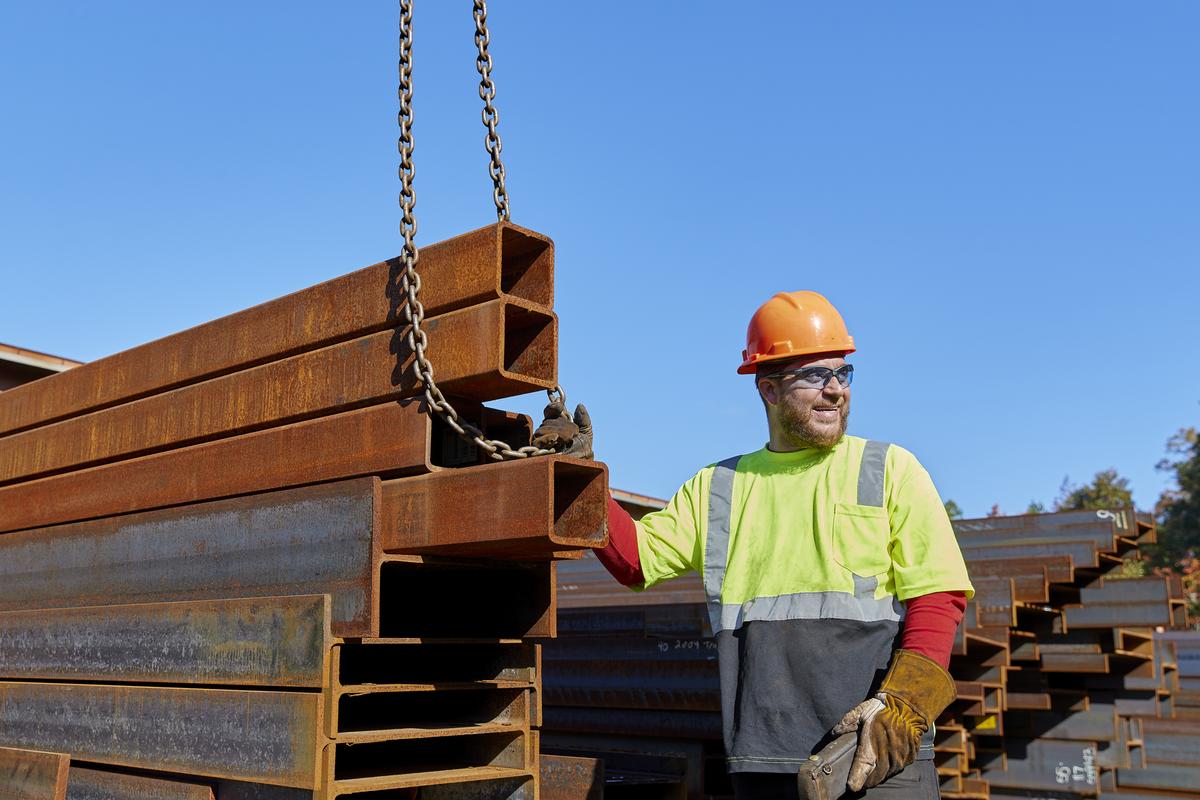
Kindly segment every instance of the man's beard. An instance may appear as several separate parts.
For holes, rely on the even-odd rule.
[[[827,427],[814,424],[811,408],[798,412],[788,405],[784,404],[779,407],[779,420],[783,431],[794,446],[801,448],[815,447],[820,448],[830,448],[837,444],[845,435],[848,423],[849,403],[843,403],[839,408],[839,423],[836,429],[832,431]]]

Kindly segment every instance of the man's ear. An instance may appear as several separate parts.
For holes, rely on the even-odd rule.
[[[762,398],[765,402],[771,405],[778,405],[779,399],[776,383],[768,379],[764,378],[757,381],[757,387]]]

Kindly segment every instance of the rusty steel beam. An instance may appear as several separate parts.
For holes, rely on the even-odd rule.
[[[1078,524],[1108,522],[1115,526],[1123,536],[1132,536],[1136,539],[1139,520],[1137,513],[1133,508],[1115,508],[1104,510],[1088,509],[1035,514],[1015,515],[954,520],[952,524],[957,532],[996,532],[1004,530],[1032,529],[1047,530]]]
[[[397,284],[401,266],[395,259],[368,267],[301,291],[0,394],[0,434],[6,434],[163,391],[395,326],[403,317]],[[498,223],[422,249],[418,270],[423,278],[422,303],[430,316],[511,295],[548,309],[553,303],[553,245],[547,237],[508,223]]]
[[[537,800],[537,780],[528,774],[519,777],[484,780],[451,784],[439,784],[423,787],[419,790],[420,800]]]
[[[255,783],[218,779],[215,783],[216,800],[330,800],[323,789],[313,790],[291,788]],[[145,800],[159,800],[152,797]]]
[[[214,800],[213,790],[209,785],[181,780],[142,776],[77,766],[72,766],[69,771],[67,800]],[[269,796],[265,795],[260,800],[268,800]]]
[[[321,736],[321,695],[315,692],[206,689],[85,684],[0,682],[0,745],[39,749],[58,747],[81,761],[315,789],[319,780],[318,757],[325,740]]]
[[[0,613],[0,678],[55,680],[322,688],[326,682],[327,659],[331,644],[327,595],[298,596],[46,609]]]
[[[5,747],[0,747],[0,796],[7,800],[64,800],[66,795],[67,779],[70,756],[63,753]]]
[[[970,563],[970,572],[972,576],[1019,577],[1045,574],[1046,580],[1052,583],[1071,583],[1074,579],[1074,567],[1070,555],[1063,554],[1056,556],[1039,556],[1004,558],[973,558]]]
[[[388,403],[289,425],[0,488],[0,533],[140,511],[371,474],[430,471],[431,420],[416,400]]]
[[[138,400],[0,438],[0,485],[309,419],[370,404],[413,396],[423,391],[414,376],[405,328],[386,330]],[[557,323],[553,314],[522,302],[498,300],[427,319],[424,326],[429,338],[429,354],[436,362],[438,385],[447,395],[492,400],[556,386]]]
[[[371,791],[398,790],[439,785],[475,783],[486,780],[533,778],[536,761],[531,732],[514,731],[507,733],[491,733],[472,736],[458,736],[401,740],[360,744],[335,744],[329,795],[334,797]],[[452,792],[441,796],[458,797]],[[427,790],[422,788],[423,797]]]
[[[540,763],[540,784],[542,800],[604,800],[604,761],[596,758],[585,758],[543,754]]]
[[[556,549],[604,547],[607,543],[607,469],[594,462],[557,456],[496,464],[383,482],[380,540],[385,553],[434,554],[480,557],[528,558],[549,557]]]
[[[976,559],[987,559],[1038,556],[1057,556],[1065,554],[1071,556],[1076,569],[1085,568],[1098,568],[1101,562],[1100,549],[1094,540],[1065,540],[1034,538],[1022,539],[1018,538],[985,545],[966,544],[960,547],[969,571]]]
[[[332,633],[337,636],[372,636],[378,633],[377,550],[372,542],[378,507],[378,479],[364,478],[316,486],[93,521],[32,530],[0,536],[0,612],[118,604],[289,595],[330,594]]]

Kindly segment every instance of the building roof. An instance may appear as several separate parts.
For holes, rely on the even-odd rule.
[[[611,489],[610,494],[620,505],[636,519],[648,513],[662,509],[668,504],[666,500],[617,489]]]
[[[73,360],[7,344],[0,343],[0,362],[14,363],[50,372],[61,372],[76,366],[80,366],[83,362]]]

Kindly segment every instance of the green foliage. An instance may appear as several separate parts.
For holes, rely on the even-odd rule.
[[[1046,513],[1046,507],[1039,501],[1031,500],[1025,512],[1027,514],[1039,514]]]
[[[1079,486],[1072,485],[1068,478],[1064,478],[1055,507],[1056,511],[1087,509],[1109,509],[1133,507],[1133,498],[1128,479],[1120,476],[1114,468],[1098,472],[1090,484]]]
[[[946,512],[950,519],[961,519],[963,516],[963,512],[956,502],[949,498],[944,504]]]
[[[1105,576],[1106,580],[1113,579],[1120,579],[1139,578],[1146,577],[1149,573],[1148,562],[1135,558],[1127,558],[1123,560],[1120,570],[1110,573]]]
[[[1167,442],[1167,457],[1158,462],[1157,469],[1173,475],[1175,487],[1164,492],[1158,502],[1156,509],[1158,520],[1158,543],[1155,554],[1156,562],[1169,566],[1187,559],[1194,559],[1200,551],[1200,434],[1195,427],[1178,430]]]

